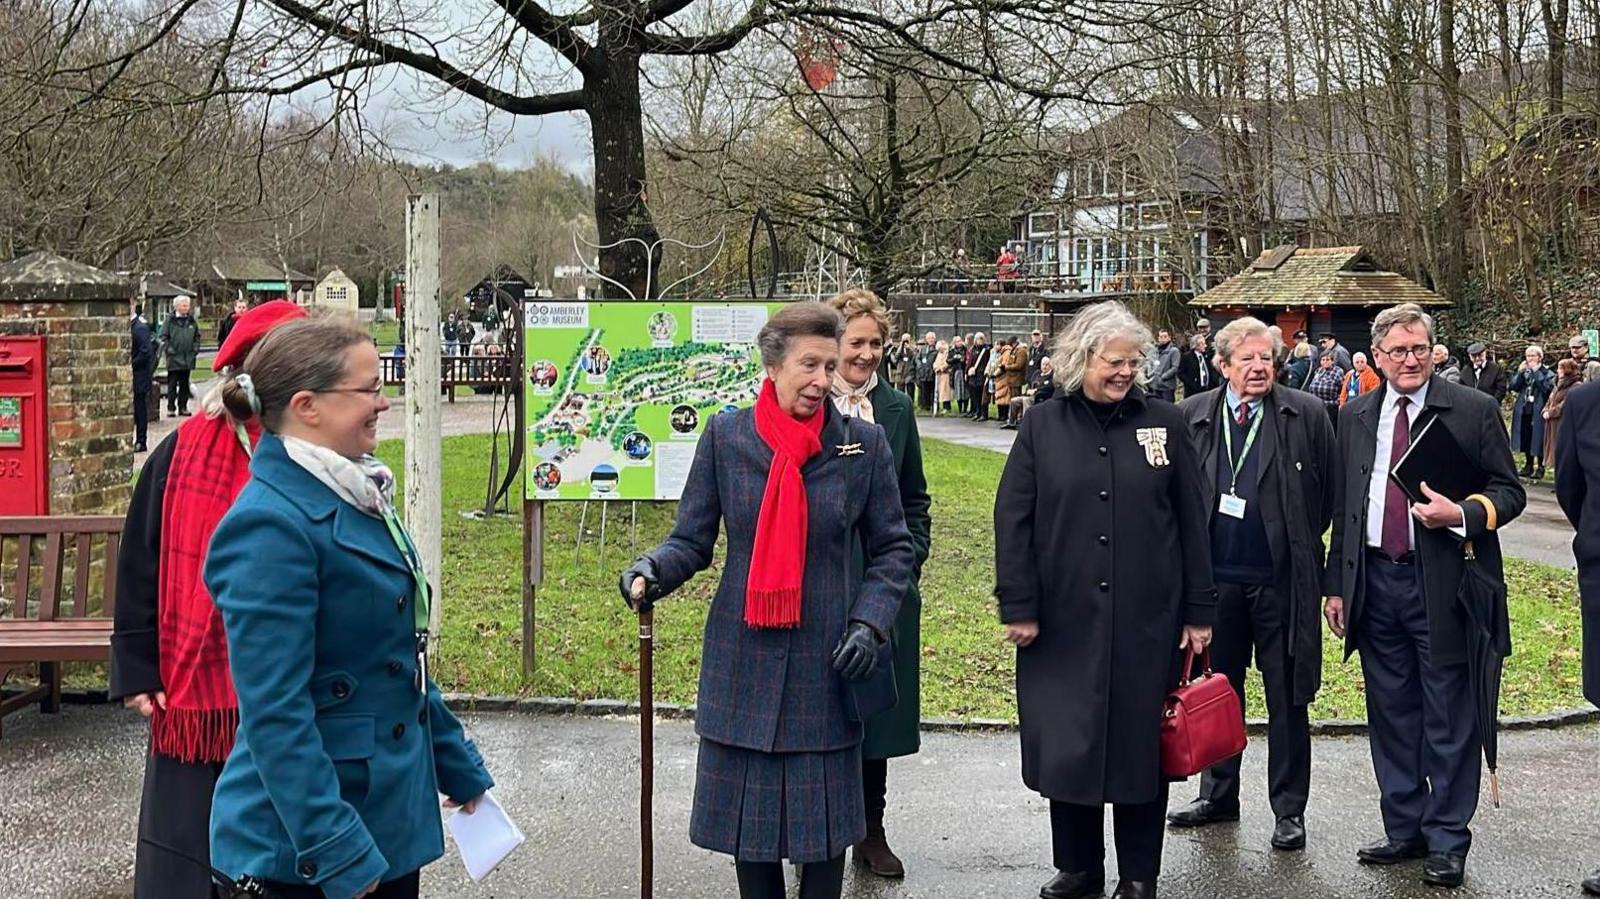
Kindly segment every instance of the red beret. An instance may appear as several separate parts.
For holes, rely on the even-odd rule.
[[[213,361],[213,370],[219,372],[225,368],[239,366],[262,337],[273,328],[285,322],[307,317],[306,310],[294,303],[283,300],[274,300],[252,307],[240,316]]]

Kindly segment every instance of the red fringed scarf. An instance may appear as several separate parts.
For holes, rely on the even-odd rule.
[[[225,414],[216,418],[196,417],[180,426],[163,498],[158,595],[158,623],[161,676],[167,699],[166,709],[156,708],[151,718],[153,752],[189,763],[225,761],[233,746],[239,719],[237,701],[230,676],[223,620],[203,582],[203,564],[212,533],[250,477],[249,462],[230,418]],[[259,439],[260,429],[253,420],[246,426],[253,447]]]
[[[745,622],[753,628],[794,628],[800,624],[801,597],[809,507],[800,467],[821,451],[820,435],[825,417],[825,402],[808,419],[795,419],[779,408],[774,383],[767,379],[754,408],[755,429],[773,453],[756,528],[745,601]]]

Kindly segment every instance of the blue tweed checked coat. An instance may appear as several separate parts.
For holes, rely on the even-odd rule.
[[[827,403],[820,453],[801,468],[808,501],[808,533],[794,538],[806,540],[800,627],[792,629],[753,629],[744,622],[744,600],[758,515],[773,454],[756,431],[753,408],[718,414],[708,421],[683,492],[673,532],[649,555],[657,566],[661,593],[668,594],[711,563],[721,521],[727,524],[727,560],[706,623],[696,719],[697,734],[718,743],[766,752],[819,752],[850,748],[862,740],[862,726],[845,719],[839,677],[832,667],[832,653],[851,619],[867,623],[883,635],[889,635],[911,576],[914,546],[905,521],[890,448],[880,427],[846,419]],[[858,530],[871,560],[858,581],[852,570],[852,530]],[[841,447],[859,443],[860,454],[841,455]]]

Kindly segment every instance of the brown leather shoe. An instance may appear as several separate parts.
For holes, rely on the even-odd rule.
[[[873,874],[888,878],[903,878],[905,874],[904,865],[887,844],[881,820],[868,822],[868,833],[865,839],[853,847],[853,857],[855,862],[868,868]]]

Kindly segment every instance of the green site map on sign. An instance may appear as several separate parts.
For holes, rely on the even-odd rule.
[[[526,344],[527,498],[538,500],[678,500],[701,434],[712,415],[753,405],[765,376],[755,342],[757,333],[781,303],[673,302],[658,303],[533,301],[525,304]]]

